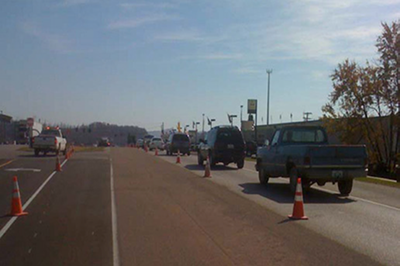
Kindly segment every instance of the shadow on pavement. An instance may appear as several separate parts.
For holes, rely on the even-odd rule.
[[[26,154],[22,155],[18,155],[18,157],[25,158],[47,158],[56,157],[56,155],[55,154],[45,155],[47,156],[42,155],[36,156],[32,154],[27,155],[29,154],[24,155]],[[60,154],[59,156],[60,156],[60,158],[65,156]]]
[[[211,171],[227,171],[238,170],[237,168],[229,167],[230,166],[218,165],[214,165],[216,166],[211,167]],[[189,170],[204,170],[205,168],[205,166],[200,166],[197,164],[189,164],[191,165],[186,165],[185,168]]]
[[[278,203],[294,203],[294,194],[291,192],[288,184],[274,183],[270,183],[266,186],[256,183],[244,183],[238,185],[243,188],[242,192],[246,194],[257,194],[274,201]],[[342,197],[338,194],[333,194],[315,189],[311,187],[307,193],[303,194],[303,199],[306,204],[341,204],[355,202],[355,201],[346,197]]]

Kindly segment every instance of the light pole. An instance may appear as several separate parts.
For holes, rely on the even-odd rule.
[[[240,105],[240,128],[242,132],[242,121],[243,121],[242,117],[243,105]]]
[[[228,119],[231,124],[232,127],[233,125],[233,118],[236,118],[238,116],[236,115],[229,115],[228,113]]]
[[[203,112],[202,117],[203,115],[202,124],[202,133],[204,136],[204,121],[205,123],[204,118],[205,114]]]
[[[199,122],[195,122],[196,138],[195,136],[196,139],[195,141],[197,145],[198,142],[198,130],[197,126],[201,123]]]
[[[268,81],[267,98],[267,113],[266,117],[267,125],[269,125],[269,110],[270,104],[269,106],[270,98],[270,74],[272,73],[272,69],[267,69],[266,72],[268,76]]]

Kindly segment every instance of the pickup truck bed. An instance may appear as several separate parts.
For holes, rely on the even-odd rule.
[[[274,177],[290,177],[291,188],[294,192],[296,184],[296,178],[301,176],[303,185],[306,188],[315,183],[322,186],[327,182],[338,183],[339,189],[342,194],[349,194],[351,191],[353,179],[357,177],[366,177],[366,172],[367,156],[365,146],[359,145],[328,145],[326,134],[322,127],[285,127],[276,131],[271,145],[260,148],[257,153],[257,161],[256,168],[259,173],[260,182],[267,183],[269,178]],[[315,131],[315,140],[315,144],[308,137],[312,136]],[[292,141],[292,135],[298,136]],[[287,135],[290,135],[290,141],[287,140]]]

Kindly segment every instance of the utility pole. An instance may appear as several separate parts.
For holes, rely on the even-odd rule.
[[[266,116],[267,120],[267,125],[269,125],[269,115],[270,99],[270,74],[273,72],[272,69],[267,69],[266,72],[268,76],[268,81],[267,98],[267,112]]]

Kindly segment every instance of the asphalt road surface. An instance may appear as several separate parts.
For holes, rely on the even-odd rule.
[[[16,152],[14,148],[4,148],[0,145],[0,212],[5,215],[9,212],[13,176],[18,175],[23,204],[28,215],[17,219],[6,216],[0,217],[0,265],[219,265],[399,265],[400,255],[396,254],[399,235],[400,210],[396,198],[399,194],[398,190],[375,185],[355,183],[354,197],[342,198],[337,195],[336,189],[328,186],[321,190],[313,189],[305,197],[306,213],[311,220],[292,222],[285,217],[292,211],[293,199],[285,180],[277,179],[268,187],[260,186],[252,163],[246,162],[245,169],[238,170],[234,167],[218,166],[212,170],[212,179],[203,179],[204,168],[197,165],[196,156],[182,157],[182,164],[176,166],[174,157],[162,155],[158,157],[133,148],[113,148],[100,152],[77,153],[63,163],[63,172],[54,172],[55,156],[33,157],[30,153]]]

